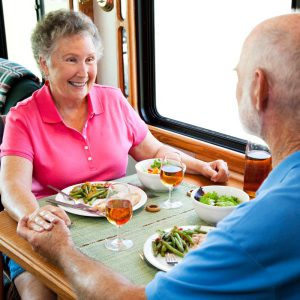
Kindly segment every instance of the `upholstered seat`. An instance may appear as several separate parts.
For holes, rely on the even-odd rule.
[[[10,108],[16,105],[20,101],[32,95],[33,92],[41,87],[40,79],[30,71],[17,63],[10,61],[6,59],[0,58],[0,112],[1,116],[0,121],[0,144],[2,143],[3,131],[4,131],[5,115],[9,112]],[[0,197],[0,210],[3,209]]]
[[[41,87],[41,84],[38,78],[32,73],[28,70],[22,66],[18,64],[5,59],[0,58],[0,145],[2,141],[5,123],[5,116],[9,111],[11,107],[15,106],[18,102],[27,98],[32,95],[33,92]],[[5,271],[2,276],[3,282],[0,283],[3,290],[3,283],[5,287],[4,291],[4,295],[6,299],[20,299],[14,287],[13,283],[10,282],[9,274]],[[3,208],[1,201],[1,194],[0,196],[0,212]],[[1,266],[3,267],[2,255],[0,254]]]
[[[8,113],[10,108],[16,105],[16,103],[32,95],[33,92],[41,87],[40,79],[30,71],[17,63],[1,58],[0,59],[0,113],[4,115]]]

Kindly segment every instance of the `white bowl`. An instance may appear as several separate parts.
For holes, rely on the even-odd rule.
[[[137,174],[138,177],[140,181],[146,188],[157,191],[168,191],[168,188],[164,185],[162,183],[160,179],[160,174],[152,174],[147,172],[148,168],[152,165],[155,159],[147,159],[136,163],[135,167]]]
[[[195,192],[196,194],[197,188],[192,192],[191,196],[193,200],[194,209],[202,220],[210,224],[216,224],[233,211],[237,206],[222,207],[218,206],[213,206],[202,203],[194,198]],[[218,196],[224,195],[237,197],[241,202],[245,202],[249,201],[249,197],[247,193],[240,189],[234,187],[226,186],[221,186],[214,185],[210,186],[202,186],[204,192],[217,192]]]

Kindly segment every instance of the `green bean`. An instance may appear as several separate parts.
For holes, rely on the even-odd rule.
[[[187,240],[188,243],[192,245],[194,244],[193,240],[192,239],[189,235],[179,231],[177,231],[178,233],[183,239]]]
[[[157,246],[155,241],[152,241],[152,248],[155,258],[158,254],[158,251]]]
[[[161,252],[160,253],[162,257],[164,257],[167,250],[167,246],[165,245],[169,245],[164,241],[162,241],[162,245]]]
[[[170,235],[171,241],[172,246],[175,246],[175,239],[173,235]]]
[[[162,240],[163,245],[170,251],[175,254],[181,257],[184,257],[184,254],[175,248],[171,246],[171,245],[166,242]]]
[[[183,244],[182,246],[181,240],[179,236],[178,237],[176,236],[174,237],[175,243],[175,244],[177,247],[179,251],[183,253],[184,251]]]

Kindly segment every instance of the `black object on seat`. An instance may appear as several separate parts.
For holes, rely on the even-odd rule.
[[[39,78],[26,68],[19,64],[6,59],[0,58],[0,114],[7,114],[10,108],[16,105],[16,103],[32,95],[33,92],[41,87],[41,84]]]
[[[11,107],[15,106],[18,102],[23,100],[31,96],[33,92],[40,88],[41,84],[29,78],[23,77],[25,78],[20,78],[9,91],[7,94],[6,102],[3,108],[2,113],[2,114],[6,115],[9,111]]]

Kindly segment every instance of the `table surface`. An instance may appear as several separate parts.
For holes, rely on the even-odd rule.
[[[153,213],[147,212],[143,207],[135,211],[130,222],[121,227],[120,233],[134,241],[133,247],[125,251],[115,252],[107,250],[104,245],[105,239],[116,235],[116,227],[111,224],[104,217],[85,217],[72,214],[69,214],[72,222],[71,231],[72,237],[77,247],[84,253],[92,258],[100,261],[116,271],[122,274],[136,284],[146,284],[154,277],[158,270],[140,259],[138,251],[143,249],[143,246],[148,237],[155,233],[159,229],[169,228],[175,225],[199,225],[204,224],[199,218],[193,208],[192,199],[187,196],[187,192],[200,184],[203,185],[213,184],[206,179],[200,176],[189,176],[188,182],[184,181],[178,188],[173,191],[172,196],[182,201],[183,206],[177,209],[166,210],[162,208],[159,212]],[[50,288],[57,293],[60,299],[77,299],[63,272],[53,265],[47,262],[40,256],[31,249],[30,245],[16,234],[16,222],[10,218],[6,211],[0,212],[0,226],[1,230],[0,239],[0,251],[9,256],[19,263],[22,267],[36,275]],[[146,205],[153,204],[160,204],[168,199],[168,193],[160,193],[145,190],[148,196]],[[132,175],[118,180],[142,187],[136,175]],[[240,181],[232,177],[227,185],[240,187]],[[43,205],[47,198],[43,198],[41,204]]]

